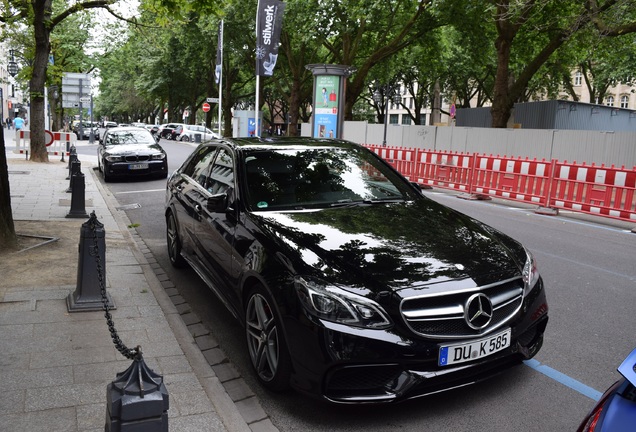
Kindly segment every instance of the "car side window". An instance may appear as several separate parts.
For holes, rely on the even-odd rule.
[[[227,149],[220,149],[209,173],[205,187],[212,195],[223,193],[234,187],[234,163],[232,155]]]
[[[214,158],[217,148],[213,146],[207,146],[199,149],[182,173],[189,176],[204,187],[206,182],[206,172]]]

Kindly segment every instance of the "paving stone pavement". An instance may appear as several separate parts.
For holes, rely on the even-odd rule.
[[[185,302],[135,230],[129,228],[130,223],[124,212],[115,210],[116,201],[100,183],[92,168],[97,161],[82,161],[82,172],[85,176],[86,212],[94,212],[106,231],[106,288],[117,308],[111,312],[117,332],[123,341],[133,341],[142,347],[143,357],[148,366],[163,377],[170,398],[169,431],[237,431],[272,432],[277,431],[255,396],[226,357],[212,335]],[[132,363],[118,352],[113,343],[102,311],[88,312],[68,312],[67,299],[78,287],[74,285],[5,287],[0,291],[0,431],[103,431],[105,422],[107,385]],[[5,141],[14,220],[37,221],[68,221],[70,201],[67,175],[61,162],[18,164],[26,157],[10,151],[12,136],[5,128]]]

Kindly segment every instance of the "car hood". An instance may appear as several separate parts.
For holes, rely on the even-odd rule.
[[[159,145],[155,144],[118,144],[118,145],[105,146],[105,152],[109,154],[151,154],[162,153],[163,149]]]
[[[314,211],[278,212],[252,212],[256,224],[275,241],[284,253],[284,260],[294,267],[293,272],[301,274],[308,272],[327,281],[352,287],[369,288],[374,287],[378,290],[416,288],[438,284],[453,280],[465,280],[463,284],[454,283],[453,287],[483,286],[506,278],[519,277],[524,262],[525,252],[519,243],[488,226],[428,199],[420,199],[415,201],[386,204],[374,204]]]

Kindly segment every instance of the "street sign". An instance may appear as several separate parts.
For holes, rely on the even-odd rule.
[[[219,98],[215,98],[209,97],[211,98],[206,98],[206,102],[211,103],[217,103],[219,102]]]
[[[79,107],[80,103],[79,93],[62,93],[62,106],[65,108],[74,108]]]
[[[76,73],[64,73],[62,80],[62,93],[67,93],[72,94],[74,93],[79,94],[80,92],[85,95],[90,95],[91,91],[91,79],[90,75],[86,74]],[[80,80],[81,82],[81,89],[80,86]]]
[[[86,81],[90,81],[91,78],[89,74],[79,73],[64,72],[63,75],[63,82],[67,79],[74,79],[79,80],[81,79]]]
[[[209,112],[210,110],[210,105],[206,102],[202,104],[202,110],[205,112]]]

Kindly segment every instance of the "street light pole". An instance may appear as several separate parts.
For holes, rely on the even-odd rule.
[[[389,93],[388,95],[389,88],[388,83],[385,89],[386,100],[385,105],[384,122],[383,139],[382,146],[386,148],[387,141],[386,143],[387,131],[388,121]]]
[[[387,136],[388,116],[389,101],[392,100],[394,104],[400,103],[401,99],[399,92],[399,88],[395,88],[392,84],[387,83],[381,88],[383,92],[384,96],[381,93],[379,88],[376,88],[373,94],[373,99],[377,104],[385,100],[384,109],[384,125],[383,140],[382,145],[384,148],[387,144],[386,138]]]

